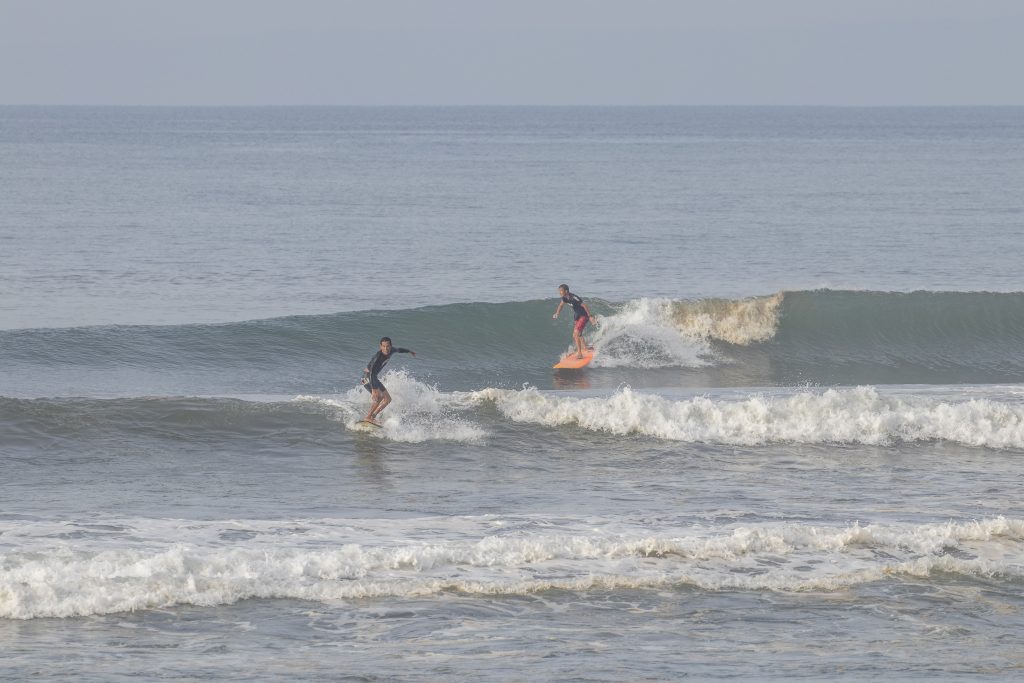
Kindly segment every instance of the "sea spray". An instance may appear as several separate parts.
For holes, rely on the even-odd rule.
[[[600,317],[599,326],[589,334],[597,351],[594,367],[624,367],[647,368],[676,367],[700,367],[711,363],[711,350],[705,339],[698,336],[683,336],[674,325],[672,319],[674,303],[666,299],[640,299],[626,304],[613,314]]]
[[[780,306],[783,302],[784,294],[778,293],[770,296],[735,299],[703,299],[691,301],[679,301],[671,303],[671,318],[676,327],[687,337],[721,341],[736,345],[744,346],[773,339],[778,327]]]
[[[403,370],[392,370],[386,372],[381,378],[392,397],[392,403],[377,417],[382,429],[368,433],[374,437],[409,443],[420,443],[428,441],[451,441],[465,443],[478,443],[486,437],[486,431],[456,414],[452,401],[436,388],[418,381]],[[293,400],[297,403],[318,405],[327,409],[332,418],[342,423],[349,429],[355,428],[357,422],[363,418],[369,406],[369,394],[360,385],[337,397],[298,396]]]

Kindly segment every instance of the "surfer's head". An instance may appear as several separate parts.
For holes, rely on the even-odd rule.
[[[569,293],[569,286],[566,284],[560,284],[558,289],[559,289],[560,294],[564,296],[565,295]]]
[[[392,345],[392,341],[390,337],[382,337],[380,341],[380,346],[381,350],[385,353],[390,353]]]

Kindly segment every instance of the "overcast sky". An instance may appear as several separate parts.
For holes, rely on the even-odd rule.
[[[1024,104],[1024,0],[149,0],[0,0],[0,104],[279,105],[593,104],[598,105],[690,104],[935,105]]]

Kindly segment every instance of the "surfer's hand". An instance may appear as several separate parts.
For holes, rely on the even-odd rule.
[[[416,355],[417,354],[413,351],[410,351],[411,356],[415,357]]]
[[[552,317],[553,319],[557,319],[558,315],[556,314],[555,313]]]

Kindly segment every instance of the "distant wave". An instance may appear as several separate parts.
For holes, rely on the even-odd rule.
[[[716,386],[1003,383],[1024,382],[1024,293],[790,291],[740,299],[638,299],[620,304],[591,301],[601,324],[588,332],[599,353],[593,368],[616,371],[615,382],[631,384],[629,371],[678,370],[665,381],[691,386],[695,383]],[[551,321],[552,301],[455,304],[400,311],[372,311],[222,324],[157,327],[126,326],[0,331],[0,349],[10,381],[28,385],[69,376],[99,383],[112,371],[131,371],[143,377],[179,377],[209,392],[218,386],[272,389],[284,378],[296,387],[308,378],[349,373],[354,380],[384,334],[422,353],[416,363],[442,386],[494,386],[498,376],[511,385],[533,382],[570,343],[569,319]]]
[[[1024,576],[1024,520],[1000,517],[966,522],[832,526],[786,523],[704,528],[699,527],[655,528],[625,525],[616,520],[560,519],[556,525],[507,524],[500,516],[482,519],[360,520],[357,525],[340,520],[189,522],[166,520],[113,520],[99,527],[0,520],[0,535],[7,545],[0,573],[0,619],[83,616],[188,605],[215,606],[251,599],[287,598],[317,601],[428,596],[451,590],[476,595],[521,595],[549,590],[658,589],[687,586],[705,590],[837,591],[866,583],[910,577],[926,580],[936,573],[972,578],[1021,580]]]

